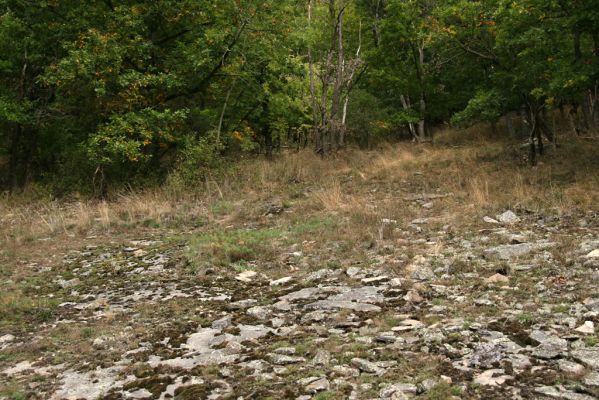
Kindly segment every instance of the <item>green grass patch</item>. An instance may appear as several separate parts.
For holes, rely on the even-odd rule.
[[[461,396],[461,391],[460,387],[451,385],[444,383],[439,383],[430,390],[425,394],[424,399],[431,400],[445,400],[454,396]]]
[[[57,307],[60,302],[58,299],[38,298],[29,297],[18,291],[8,291],[4,293],[0,292],[0,327],[9,326],[15,324],[22,324],[24,320],[37,323],[50,321],[55,315]]]
[[[334,226],[334,220],[330,218],[321,219],[312,218],[299,223],[260,229],[218,229],[193,236],[189,242],[187,255],[193,261],[209,261],[221,266],[233,265],[236,270],[246,270],[246,262],[259,258],[264,259],[275,253],[276,242],[286,244],[298,241],[307,234],[312,235],[330,229]]]

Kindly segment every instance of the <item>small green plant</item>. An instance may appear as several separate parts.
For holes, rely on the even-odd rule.
[[[448,335],[447,339],[449,343],[457,343],[463,340],[462,336],[459,333],[455,332],[453,332]]]
[[[319,232],[332,226],[332,219],[309,219],[300,223],[261,229],[242,229],[232,230],[220,229],[195,236],[190,240],[188,248],[188,255],[192,262],[208,258],[216,264],[223,266],[234,264],[235,265],[255,259],[258,255],[263,256],[273,249],[273,241],[279,240],[287,243],[310,232]],[[338,267],[338,265],[332,265],[328,267]]]
[[[532,325],[536,322],[537,318],[534,314],[526,312],[519,314],[515,317],[521,324],[526,325]]]
[[[570,309],[569,305],[561,304],[553,307],[552,310],[553,313],[567,313]]]
[[[219,201],[215,203],[210,206],[210,210],[214,215],[219,216],[230,214],[235,208],[234,204],[232,202],[222,200],[224,201]]]
[[[469,330],[471,328],[472,324],[474,321],[472,317],[466,317],[463,324],[462,328],[465,330]]]
[[[253,269],[251,268],[253,267],[246,262],[247,261],[242,260],[239,261],[232,264],[231,265],[236,272],[242,272]]]
[[[599,338],[596,336],[590,336],[586,338],[585,337],[585,342],[586,346],[591,347],[595,347],[599,342]]]
[[[446,383],[439,383],[427,392],[424,399],[431,400],[445,400],[453,396],[459,396],[461,393],[461,389],[457,386],[453,386]]]
[[[94,333],[94,329],[90,327],[83,327],[81,331],[81,337],[85,339],[88,339],[92,337]]]
[[[332,399],[332,394],[329,392],[323,392],[318,394],[312,399],[317,400],[328,400]]]

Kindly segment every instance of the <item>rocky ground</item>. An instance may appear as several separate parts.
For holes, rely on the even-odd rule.
[[[389,208],[412,210],[414,219],[403,220],[379,216],[366,220],[340,212],[305,213],[301,200],[255,206],[254,218],[226,218],[238,204],[228,204],[220,219],[175,229],[147,228],[111,235],[104,233],[48,247],[51,237],[29,243],[30,253],[12,254],[18,268],[2,283],[16,292],[12,301],[5,301],[0,328],[0,399],[453,399],[551,399],[588,400],[599,397],[599,214],[591,212],[545,213],[518,208],[483,217],[475,213],[449,223],[444,216],[444,202],[453,201],[449,193],[405,193]],[[378,192],[371,190],[371,205],[380,201]]]

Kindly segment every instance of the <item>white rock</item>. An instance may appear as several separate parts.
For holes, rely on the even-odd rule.
[[[392,331],[396,332],[407,331],[424,327],[423,323],[419,321],[410,319],[406,319],[408,320],[401,321],[399,325],[399,326],[394,327],[393,326]]]
[[[148,390],[144,388],[145,389],[140,389],[133,392],[129,392],[125,394],[126,398],[129,399],[145,399],[150,398],[152,397],[152,393],[148,391]]]
[[[510,210],[507,211],[497,216],[497,220],[502,223],[505,224],[512,224],[516,223],[520,221],[520,218],[514,213]]]
[[[586,258],[599,258],[599,249],[596,249],[590,252],[586,255]]]
[[[321,377],[323,378],[318,378],[305,386],[305,390],[306,392],[314,394],[318,392],[323,391],[329,390],[330,386],[330,384],[326,377]]]
[[[593,321],[585,321],[585,323],[577,328],[576,327],[575,331],[586,334],[594,334],[595,330],[595,329]]]
[[[257,276],[257,272],[250,270],[246,271],[245,271],[239,274],[235,277],[236,280],[244,282],[251,282],[253,278]]]
[[[285,284],[293,280],[293,278],[291,277],[286,277],[276,280],[274,280],[270,282],[270,286],[277,286]]]
[[[508,380],[513,379],[513,376],[505,375],[503,369],[491,369],[475,376],[474,382],[480,385],[487,386],[498,386],[504,384]]]
[[[495,224],[499,224],[499,221],[496,220],[490,217],[486,216],[483,219],[484,222]]]
[[[10,334],[5,334],[7,335],[0,336],[0,349],[1,349],[6,345],[11,342],[15,340],[15,336]]]
[[[425,301],[424,300],[420,294],[415,290],[411,290],[402,298],[406,301],[412,303],[419,303],[423,301]]]
[[[376,277],[364,278],[360,281],[365,284],[372,284],[384,282],[389,280],[389,277],[387,276],[374,276]]]
[[[558,368],[562,371],[571,374],[581,374],[586,369],[582,365],[574,362],[562,359],[558,360]]]
[[[13,366],[15,367],[8,368],[2,371],[1,372],[6,375],[11,376],[18,375],[28,370],[32,369],[32,363],[29,361],[23,361]]]
[[[509,282],[509,278],[507,276],[497,273],[486,279],[485,280],[486,283],[507,283]]]

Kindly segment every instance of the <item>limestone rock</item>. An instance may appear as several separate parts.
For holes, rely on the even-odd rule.
[[[497,220],[501,223],[506,224],[514,224],[520,221],[520,219],[515,213],[510,210],[508,210],[501,214],[496,216]]]
[[[595,327],[593,321],[585,321],[584,324],[575,329],[575,331],[585,334],[594,334],[595,332]]]
[[[486,283],[508,283],[509,281],[509,277],[506,276],[498,273],[497,273],[486,279],[485,280]]]
[[[370,373],[377,375],[381,375],[384,373],[384,369],[378,366],[377,364],[361,358],[354,358],[351,360],[351,364],[358,369],[363,372]]]
[[[577,361],[578,361],[590,368],[594,369],[599,370],[599,348],[595,347],[587,348],[575,350],[571,352],[572,357]]]
[[[475,376],[474,382],[480,385],[487,386],[499,386],[504,384],[508,380],[514,379],[509,375],[505,375],[503,369],[491,369]]]

